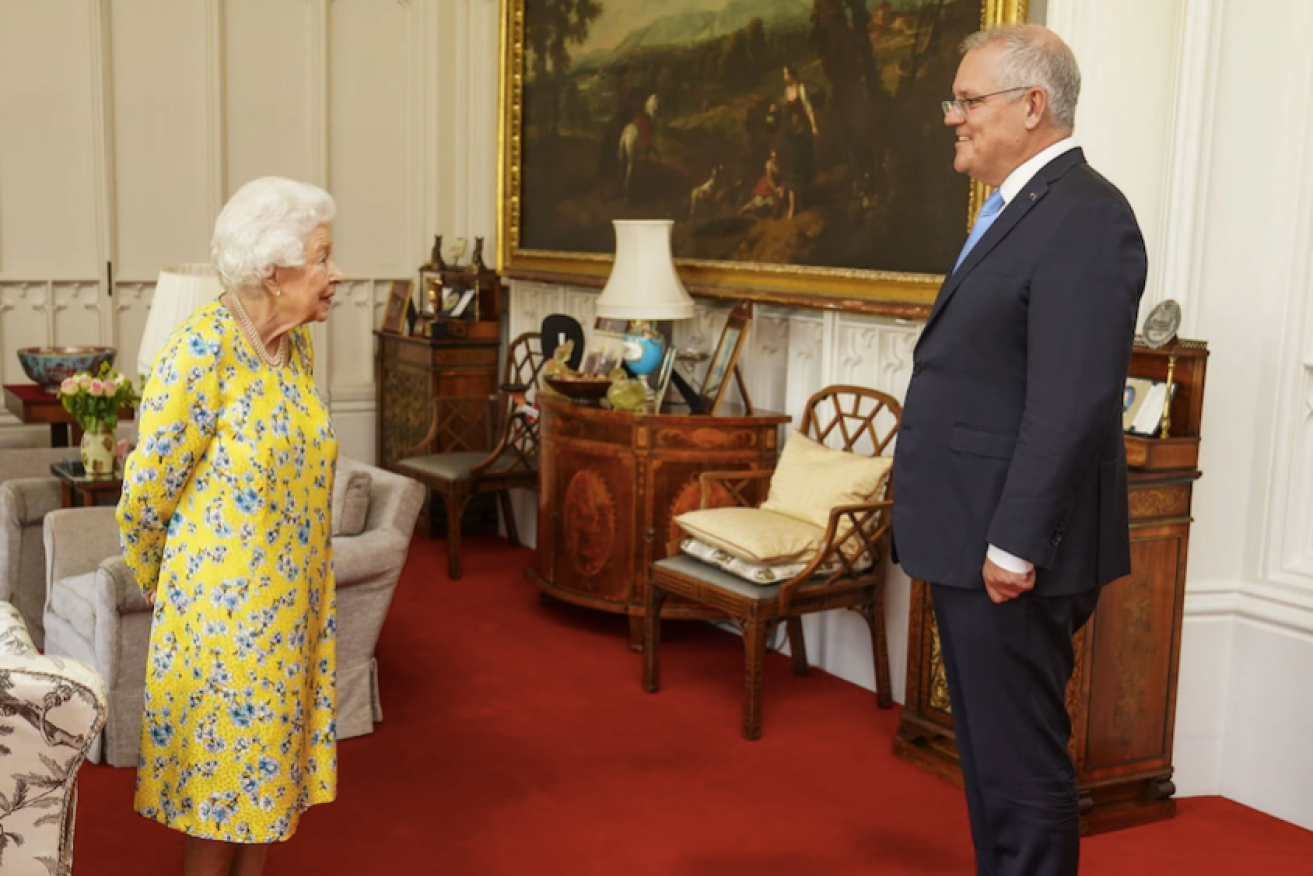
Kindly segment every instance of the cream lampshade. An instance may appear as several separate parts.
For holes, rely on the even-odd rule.
[[[212,266],[205,264],[185,264],[163,268],[160,273],[136,360],[138,377],[145,381],[157,355],[175,329],[200,307],[216,299],[223,292]]]
[[[671,242],[673,222],[669,220],[614,220],[616,239],[616,254],[612,271],[601,294],[595,303],[595,311],[598,317],[654,321],[693,318],[694,304],[677,274],[673,260]]]

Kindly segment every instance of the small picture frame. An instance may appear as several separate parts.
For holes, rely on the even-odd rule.
[[[407,306],[412,300],[411,295],[413,284],[410,280],[395,280],[392,281],[381,324],[381,331],[396,334],[402,334],[403,327],[406,323]]]
[[[623,334],[627,329],[628,321],[624,319],[606,319],[598,317],[595,322],[594,328],[588,341],[580,372],[588,374],[607,374],[622,363],[624,358],[625,345]]]
[[[717,412],[729,384],[734,377],[734,369],[752,320],[752,303],[744,301],[736,305],[729,315],[716,348],[710,360],[704,381],[698,392],[703,412],[712,416]]]
[[[447,315],[454,319],[458,319],[463,318],[467,311],[471,302],[477,293],[477,289],[473,288],[469,288],[459,294]]]

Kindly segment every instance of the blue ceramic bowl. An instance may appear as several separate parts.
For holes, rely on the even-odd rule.
[[[16,351],[23,369],[31,380],[48,392],[57,392],[63,380],[77,373],[85,371],[95,375],[104,362],[113,363],[117,349],[112,347],[90,346],[49,346],[23,348]]]

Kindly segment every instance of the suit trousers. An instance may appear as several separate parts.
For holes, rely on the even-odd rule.
[[[1079,811],[1075,767],[1068,750],[1071,727],[1064,696],[1074,668],[1073,636],[1094,612],[1100,589],[1048,598],[1030,593],[996,606],[984,590],[931,585],[953,716],[955,738],[965,784],[978,876],[1076,876],[1079,860]]]

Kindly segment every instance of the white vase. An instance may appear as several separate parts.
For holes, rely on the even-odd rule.
[[[86,476],[108,478],[113,476],[116,451],[115,434],[103,423],[98,423],[89,430],[84,432],[81,439],[80,454]]]

